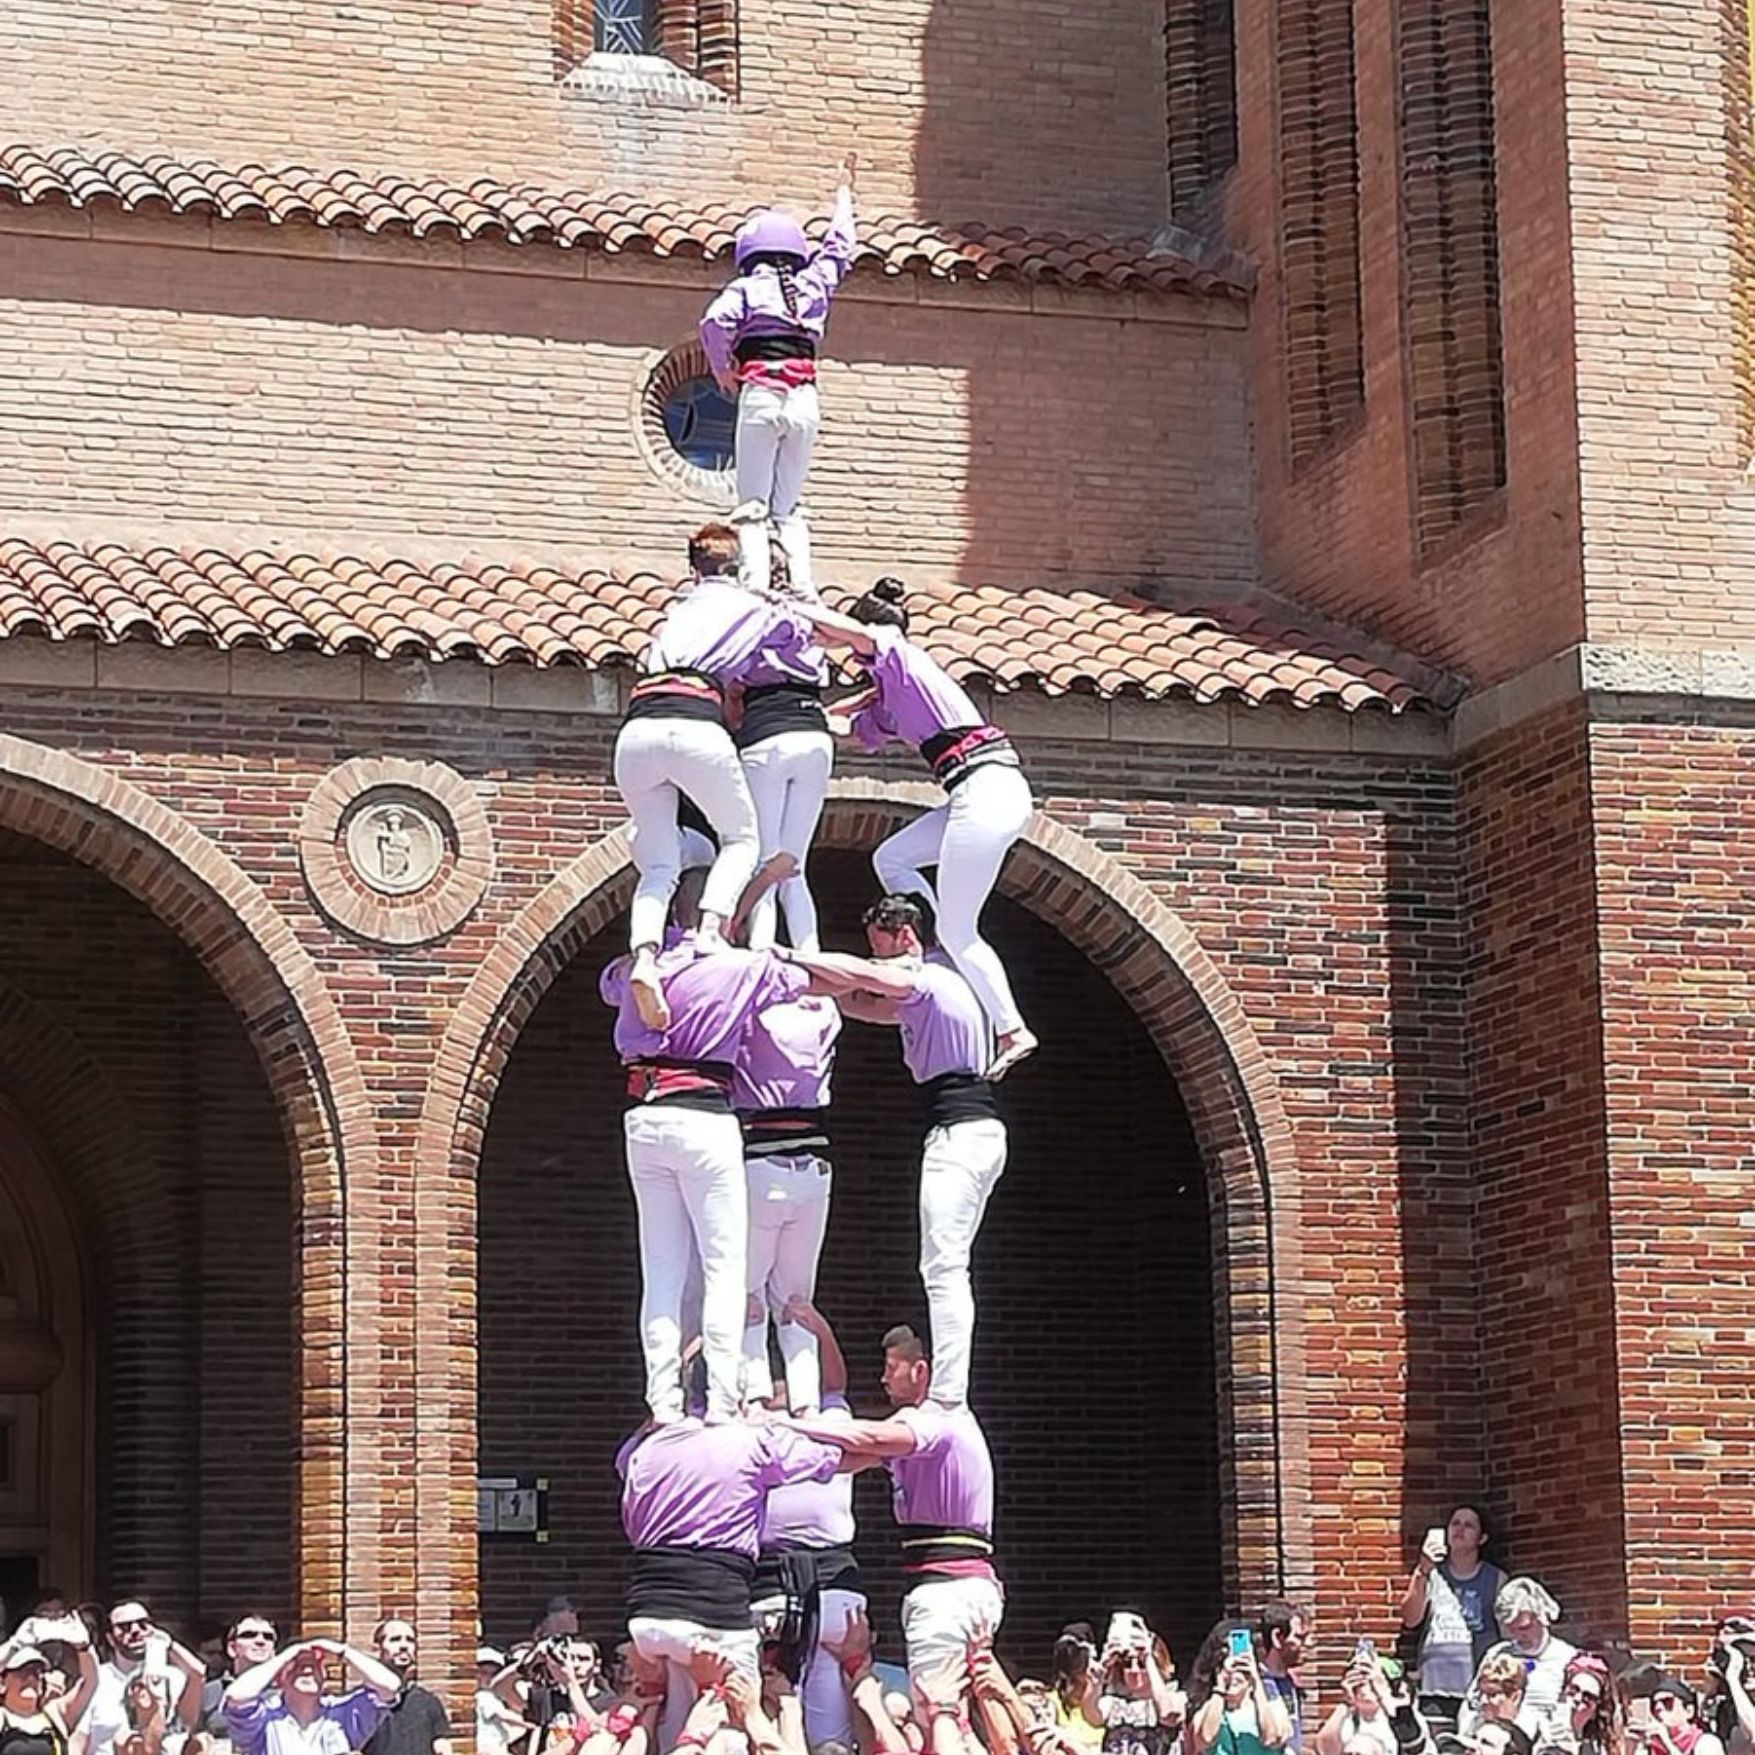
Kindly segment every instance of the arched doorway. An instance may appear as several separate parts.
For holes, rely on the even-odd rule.
[[[1306,1418],[1301,1397],[1302,1315],[1296,1301],[1275,1304],[1276,1268],[1298,1272],[1299,1197],[1295,1145],[1272,1071],[1237,1000],[1189,932],[1123,864],[1085,838],[1039,813],[1008,867],[1001,888],[1083,955],[1126,1001],[1183,1099],[1203,1170],[1210,1217],[1214,1395],[1223,1601],[1253,1602],[1306,1579],[1311,1565]],[[630,888],[625,837],[616,833],[586,851],[531,903],[485,960],[440,1049],[421,1132],[422,1209],[446,1220],[423,1233],[422,1286],[447,1289],[421,1327],[417,1368],[431,1382],[443,1381],[446,1362],[477,1351],[476,1304],[457,1290],[473,1284],[477,1243],[473,1187],[492,1108],[515,1045],[551,986],[623,909]],[[424,1601],[472,1601],[477,1573],[473,1479],[455,1468],[422,1474],[422,1529],[448,1537],[423,1543]],[[925,787],[858,779],[837,783],[818,846],[867,849],[903,815],[931,801]],[[425,1408],[426,1428],[455,1455],[469,1455],[476,1437],[476,1399],[461,1385]],[[456,1611],[432,1617],[428,1642],[463,1650],[474,1631]],[[552,1200],[581,1146],[558,1136],[548,1146]],[[620,1173],[614,1137],[593,1143],[607,1172]],[[626,1313],[593,1344],[626,1347]],[[539,1300],[529,1300],[525,1321],[544,1320]],[[593,1266],[589,1256],[577,1265],[588,1293]],[[583,1063],[568,1060],[565,1076],[577,1080]]]
[[[1062,1622],[1136,1601],[1185,1654],[1222,1606],[1207,1187],[1190,1121],[1147,1032],[1101,973],[1052,927],[1015,902],[998,900],[989,923],[1031,1016],[1056,1020],[1039,1063],[1007,1092],[1012,1151],[976,1254],[981,1311],[973,1392],[1000,1462],[1009,1637],[1020,1651],[1045,1652]],[[481,1610],[489,1633],[510,1637],[551,1594],[571,1594],[595,1629],[615,1623],[623,1563],[609,1457],[642,1412],[635,1322],[638,1272],[608,1014],[595,993],[598,970],[620,950],[618,919],[597,934],[547,990],[512,1051],[491,1117],[479,1181],[480,1441],[484,1474],[529,1470],[549,1480],[550,1541],[484,1543]],[[890,1032],[854,1027],[843,1038],[836,1107],[837,1189],[819,1293],[848,1350],[856,1398],[876,1413],[877,1340],[898,1319],[926,1324],[917,1271],[918,1102]],[[858,915],[871,893],[863,854],[825,849],[813,863],[829,942],[857,943]],[[882,1478],[861,1482],[862,1547],[880,1626],[893,1626],[899,1590]]]
[[[62,1195],[21,1118],[10,1103],[0,1102],[0,1599],[12,1605],[52,1582],[77,1590],[90,1573],[91,1502],[90,1381],[87,1365],[87,1274]]]

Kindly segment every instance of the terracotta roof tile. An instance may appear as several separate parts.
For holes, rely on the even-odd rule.
[[[597,195],[507,186],[483,177],[466,187],[384,173],[372,178],[349,168],[320,173],[306,168],[222,167],[207,161],[16,144],[0,148],[0,200],[24,206],[115,207],[127,212],[209,215],[225,221],[242,219],[457,238],[466,242],[489,236],[509,243],[713,261],[727,255],[745,211],[714,205],[697,212],[616,192]],[[946,279],[1042,281],[1148,293],[1188,292],[1246,297],[1252,278],[1238,258],[1223,252],[1206,259],[1139,239],[1031,235],[1017,228],[949,227],[890,215],[865,219],[858,267],[894,275],[920,273]]]
[[[648,573],[627,578],[523,561],[440,563],[286,552],[0,539],[0,634],[229,649],[248,647],[557,667],[612,668],[634,664],[675,586]],[[1162,696],[1393,711],[1433,704],[1417,674],[1397,675],[1335,639],[1317,638],[1243,608],[1185,610],[1087,591],[917,587],[911,598],[916,636],[957,675],[1007,690],[1032,684],[1051,694]]]

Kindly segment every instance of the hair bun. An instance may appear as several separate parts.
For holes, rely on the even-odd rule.
[[[901,605],[906,595],[907,588],[902,580],[894,576],[885,576],[876,580],[871,587],[870,595],[878,600],[895,605]]]

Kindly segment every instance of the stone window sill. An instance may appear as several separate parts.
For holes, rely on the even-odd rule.
[[[661,56],[614,54],[596,50],[561,79],[559,89],[564,97],[585,101],[606,101],[642,108],[682,110],[697,110],[729,106],[728,95]]]

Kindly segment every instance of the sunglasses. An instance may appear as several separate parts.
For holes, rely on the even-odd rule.
[[[112,1633],[119,1633],[147,1627],[150,1623],[146,1617],[124,1620],[112,1620],[110,1626]]]
[[[1651,1702],[1652,1708],[1657,1711],[1681,1710],[1685,1703],[1678,1698],[1670,1695],[1660,1694],[1652,1697]]]
[[[233,1637],[237,1640],[264,1640],[272,1642],[276,1637],[275,1629],[267,1628],[238,1628]]]
[[[1603,1697],[1600,1692],[1570,1684],[1564,1691],[1564,1697],[1573,1701],[1594,1704],[1600,1703]]]

